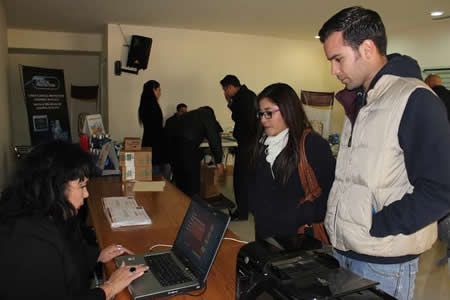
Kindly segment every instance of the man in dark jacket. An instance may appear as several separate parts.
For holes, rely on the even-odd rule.
[[[425,83],[432,88],[432,89],[439,97],[443,102],[446,108],[447,112],[448,119],[450,120],[450,92],[443,84],[442,80],[440,76],[435,74],[429,74],[425,80]]]
[[[170,117],[166,120],[165,125],[166,145],[171,145],[172,139],[176,134],[177,133],[173,131],[176,131],[177,126],[176,126],[178,118],[183,114],[187,112],[187,105],[183,103],[179,103],[176,107],[176,113],[175,113]],[[175,166],[173,161],[172,160],[173,157],[175,157],[174,148],[168,146],[168,151],[169,163],[171,166],[172,175],[174,172]]]
[[[222,163],[223,153],[220,134],[220,128],[212,108],[205,106],[185,113],[177,118],[174,125],[173,136],[169,137],[171,141],[170,146],[172,148],[171,155],[173,155],[170,159],[175,166],[173,175],[176,185],[187,195],[192,196],[199,193],[200,189],[200,164],[203,154],[199,146],[205,138],[207,139],[219,173],[223,172],[224,167]]]
[[[225,99],[227,100],[229,109],[232,111],[232,118],[235,123],[233,134],[237,141],[238,145],[235,158],[233,178],[234,193],[237,206],[237,210],[232,215],[232,219],[248,220],[248,198],[247,194],[248,178],[248,164],[251,154],[251,145],[256,133],[256,106],[255,102],[256,96],[254,92],[250,90],[244,85],[242,85],[237,77],[233,75],[226,75],[220,82],[224,92]]]
[[[176,112],[170,117],[166,120],[165,124],[166,130],[171,127],[172,127],[172,123],[180,116],[188,111],[187,106],[187,105],[183,103],[179,103],[176,107]]]

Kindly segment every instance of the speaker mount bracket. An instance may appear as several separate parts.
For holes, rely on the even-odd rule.
[[[115,61],[114,65],[114,69],[115,75],[120,76],[122,72],[130,73],[133,74],[137,75],[139,71],[139,69],[134,70],[122,68],[122,66],[121,61]]]

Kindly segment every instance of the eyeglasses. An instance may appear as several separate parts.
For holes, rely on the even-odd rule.
[[[278,112],[281,110],[278,108],[276,109],[275,109],[267,111],[261,111],[257,112],[256,116],[259,120],[260,119],[264,116],[265,119],[271,119],[273,114],[273,113]]]

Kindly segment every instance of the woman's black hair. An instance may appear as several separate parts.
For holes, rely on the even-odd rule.
[[[90,154],[82,150],[78,145],[60,141],[54,141],[49,143],[38,145],[21,161],[11,183],[3,192],[0,199],[0,220],[7,222],[25,216],[42,216],[51,218],[56,222],[60,222],[64,223],[70,217],[76,215],[76,210],[66,197],[66,186],[69,181],[78,180],[83,180],[90,177],[93,174],[95,166]]]
[[[289,130],[289,138],[286,146],[279,155],[273,166],[274,173],[276,177],[282,184],[286,184],[289,178],[292,174],[297,169],[299,161],[299,142],[304,130],[311,127],[301,102],[297,94],[292,87],[284,83],[276,83],[268,86],[257,96],[257,107],[262,99],[266,98],[278,106],[281,114]],[[256,139],[254,143],[251,165],[255,167],[258,159],[260,159],[266,148],[264,142],[267,137],[260,122],[258,122]]]
[[[154,117],[154,110],[158,111],[161,116],[161,123],[162,121],[162,112],[157,100],[154,90],[160,87],[160,83],[155,80],[149,80],[144,84],[143,89],[140,100],[140,103],[138,111],[138,116],[139,124],[143,124],[144,120],[146,120],[151,117]]]

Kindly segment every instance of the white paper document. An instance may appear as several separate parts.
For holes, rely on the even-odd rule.
[[[150,217],[146,213],[144,208],[138,205],[133,197],[120,196],[122,197],[107,197],[103,198],[103,203],[105,214],[110,222],[112,228],[116,228],[125,226],[144,225],[152,224]]]

